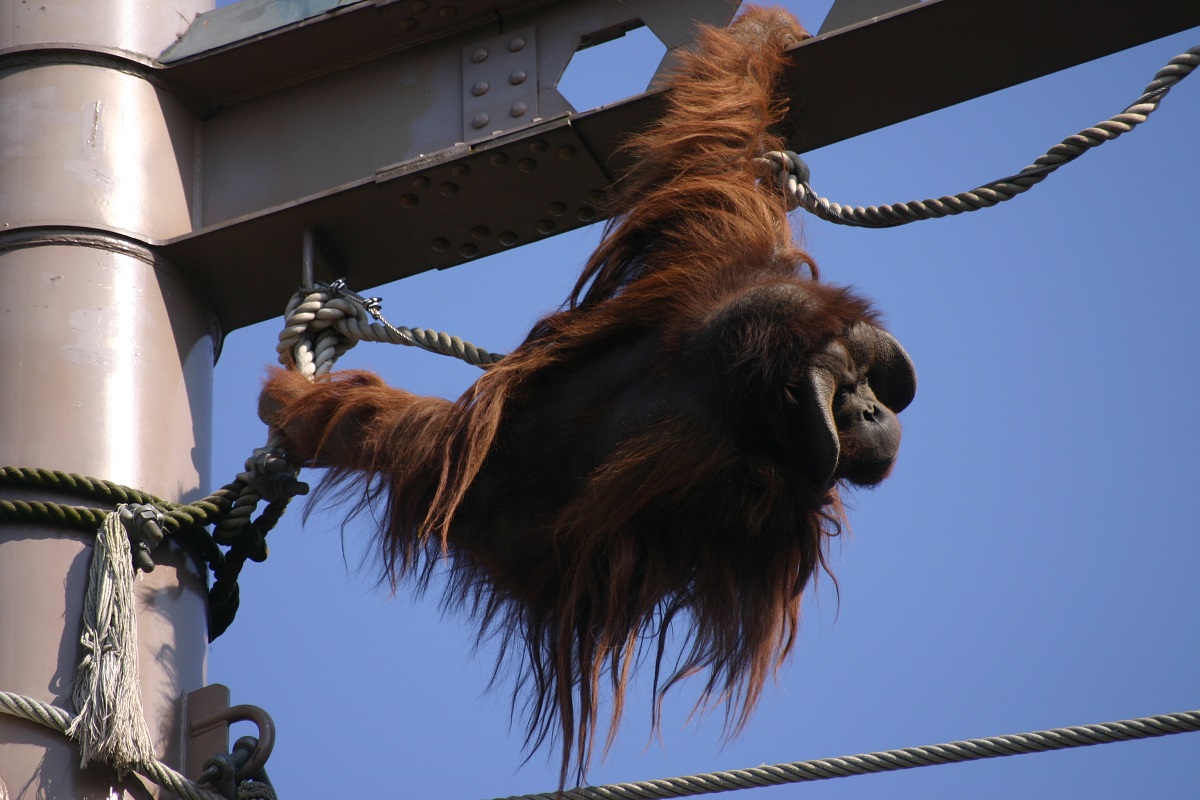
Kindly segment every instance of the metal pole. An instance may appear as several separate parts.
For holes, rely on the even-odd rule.
[[[167,263],[141,242],[188,233],[195,218],[195,118],[183,103],[155,84],[147,63],[174,40],[212,0],[0,0],[0,464],[54,468],[106,478],[179,501],[203,495],[209,475],[212,366],[218,335],[205,300]],[[66,706],[79,652],[80,615],[93,539],[47,525],[0,525],[0,688]],[[154,553],[159,567],[136,584],[142,703],[159,757],[181,768],[178,699],[204,684],[206,637],[205,578],[188,554],[168,546]],[[119,782],[110,770],[96,766],[80,771],[74,745],[46,728],[0,715],[0,778],[11,798],[143,798],[148,795],[135,778]],[[22,493],[20,497],[80,504],[79,498]]]

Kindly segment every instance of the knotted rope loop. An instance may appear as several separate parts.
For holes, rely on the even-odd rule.
[[[359,341],[370,341],[416,347],[435,353],[454,357],[479,367],[486,367],[498,361],[504,355],[490,352],[460,338],[446,333],[392,325],[382,316],[382,301],[378,298],[366,298],[349,290],[341,280],[297,292],[285,312],[285,325],[276,348],[280,363],[312,377],[328,373],[337,358]]]

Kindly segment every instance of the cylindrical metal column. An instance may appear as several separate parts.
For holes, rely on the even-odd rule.
[[[185,503],[206,493],[209,469],[212,365],[219,335],[203,298],[144,242],[187,233],[194,217],[195,122],[186,108],[155,82],[149,63],[213,0],[0,0],[0,353],[0,464],[59,469],[101,477]],[[66,707],[79,656],[80,620],[93,539],[51,526],[0,524],[0,688]],[[154,555],[159,566],[136,584],[142,703],[159,758],[181,768],[180,697],[204,684],[207,618],[205,578],[189,555],[166,543]],[[48,729],[0,714],[0,778],[12,799],[139,798],[159,794],[133,778],[121,782],[102,765],[80,771],[75,745]],[[80,504],[79,498],[19,493],[17,497]]]

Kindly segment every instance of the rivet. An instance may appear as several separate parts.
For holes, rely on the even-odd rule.
[[[544,234],[550,234],[555,230],[556,226],[552,220],[546,219],[538,222],[536,228],[539,233]]]
[[[512,52],[517,52],[524,48],[526,44],[525,38],[521,36],[517,36],[512,39],[509,44],[509,50]]]
[[[414,13],[421,14],[428,10],[429,4],[423,0],[416,0],[416,2],[412,2],[409,9]]]
[[[489,83],[486,81],[479,81],[474,84],[472,88],[472,94],[475,96],[481,96],[487,93],[490,87]]]
[[[540,154],[546,152],[549,146],[544,140],[535,140],[529,144],[530,151],[535,154]]]
[[[512,231],[505,231],[500,234],[498,238],[502,245],[507,246],[511,246],[517,243],[518,237],[516,233]]]
[[[431,243],[431,247],[435,252],[442,253],[446,252],[450,246],[450,242],[444,238],[436,238]]]
[[[473,63],[481,63],[487,59],[489,55],[489,51],[485,48],[477,48],[472,54],[471,59]]]
[[[567,205],[562,202],[554,202],[548,207],[549,213],[553,216],[561,216],[567,212]]]
[[[537,163],[534,159],[528,158],[524,158],[517,162],[518,169],[523,172],[531,172],[537,167]]]
[[[455,195],[459,192],[459,188],[456,184],[449,182],[442,184],[439,188],[439,193],[445,197],[451,197]]]
[[[574,157],[577,152],[575,147],[570,145],[565,145],[560,147],[557,152],[561,160],[568,160]]]
[[[490,118],[488,114],[480,112],[472,120],[472,126],[477,129],[482,129],[490,122]]]
[[[469,243],[462,245],[459,249],[459,254],[465,258],[472,258],[479,254],[479,248],[475,245]]]
[[[457,164],[450,170],[453,177],[460,179],[467,177],[470,173],[470,167],[464,164]]]
[[[588,202],[594,205],[599,205],[603,203],[606,197],[604,190],[596,189],[598,190],[593,190],[588,194]]]
[[[409,208],[416,207],[419,203],[419,199],[416,195],[410,194],[406,194],[401,197],[399,201],[402,207]]]
[[[489,155],[489,163],[493,166],[502,166],[507,164],[509,159],[506,153],[502,152],[497,152]]]
[[[404,32],[409,32],[416,29],[418,26],[417,20],[410,18],[404,18],[399,23],[399,29]]]
[[[518,85],[524,82],[527,78],[527,73],[523,70],[517,70],[510,74],[508,81],[512,85]]]
[[[470,234],[472,238],[482,241],[488,238],[490,234],[489,229],[485,226],[477,226],[471,229]]]
[[[450,6],[444,6],[438,9],[439,16],[445,19],[451,19],[457,15],[457,8]]]
[[[514,117],[514,118],[522,116],[528,111],[528,107],[526,103],[522,102],[516,102],[510,109],[510,116]]]
[[[590,222],[594,220],[596,216],[595,209],[589,206],[581,206],[576,213],[576,218],[583,222]]]
[[[426,177],[420,176],[412,179],[411,185],[414,189],[421,190],[428,188],[430,185],[430,180]]]

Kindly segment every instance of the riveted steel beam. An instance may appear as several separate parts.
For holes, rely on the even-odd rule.
[[[594,200],[626,166],[618,149],[622,139],[660,114],[662,98],[654,92],[591,111],[576,112],[557,92],[557,81],[573,50],[590,39],[643,22],[671,48],[683,46],[696,15],[720,23],[729,10],[724,2],[686,3],[675,0],[560,0],[556,2],[364,2],[341,4],[309,0],[310,13],[239,38],[237,33],[192,40],[192,31],[164,56],[163,77],[204,108],[197,230],[162,243],[173,261],[185,265],[213,299],[227,330],[268,317],[295,283],[303,231],[315,229],[331,264],[361,288],[436,267],[442,268],[576,227],[604,214]],[[793,101],[787,134],[794,150],[810,150],[1198,25],[1200,3],[1148,4],[1118,26],[1083,0],[930,0],[810,39],[793,50],[787,82]],[[477,83],[507,81],[522,65],[503,65],[492,74],[464,78],[470,55],[533,30],[538,92],[501,98],[493,108],[473,105]],[[531,152],[542,141],[554,152],[574,147],[573,161]],[[513,161],[505,168],[489,161],[502,155]],[[512,168],[528,157],[537,169]],[[479,128],[472,123],[480,113],[490,119]],[[493,126],[492,116],[507,116],[502,126]],[[469,178],[452,179],[458,165]],[[522,102],[526,113],[510,114]]]

